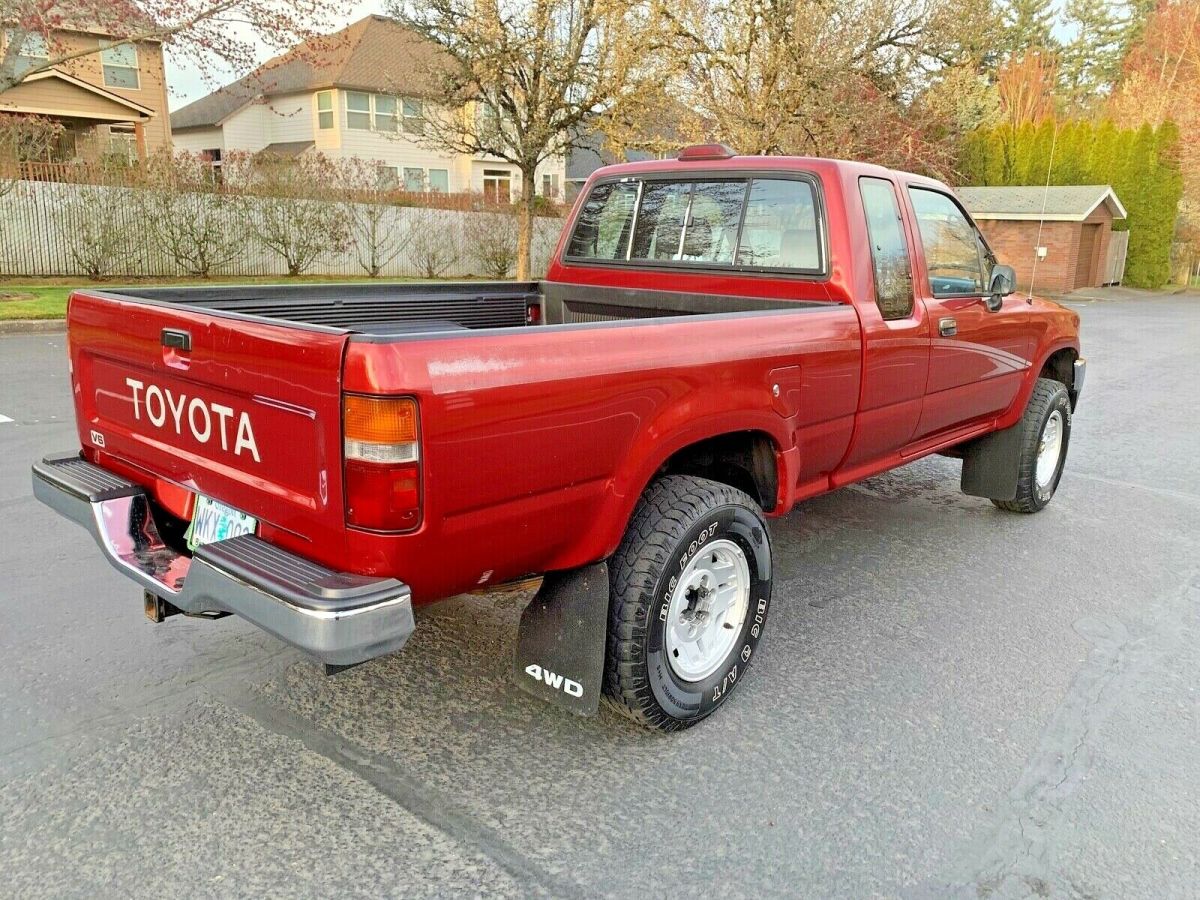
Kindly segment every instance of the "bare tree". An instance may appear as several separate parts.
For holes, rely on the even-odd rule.
[[[85,274],[94,279],[130,272],[141,259],[141,249],[131,237],[130,205],[125,196],[129,189],[102,184],[62,185],[69,194],[61,205],[58,223],[59,237],[66,245],[73,261]]]
[[[169,40],[175,57],[214,79],[227,68],[239,72],[254,67],[261,47],[281,51],[322,33],[346,7],[344,0],[72,0],[63,3],[46,0],[0,0],[0,19],[11,35],[0,55],[0,93],[34,74],[69,64],[80,58],[101,52],[101,42],[68,40],[71,29],[105,34],[104,47]],[[39,49],[37,55],[27,52],[31,45]]]
[[[379,276],[384,268],[402,253],[410,244],[414,235],[414,228],[402,226],[391,196],[394,192],[381,183],[375,165],[359,158],[345,159],[340,163],[341,181],[347,197],[344,203],[350,235],[359,265],[372,278]]]
[[[239,226],[242,219],[243,200],[239,195],[221,189],[210,163],[185,153],[175,157],[165,153],[151,157],[145,168],[145,186],[137,192],[138,205],[154,248],[186,274],[207,278],[217,269],[233,263],[244,251],[245,238]]]
[[[991,0],[851,0],[834,4],[809,0],[681,0],[660,6],[660,14],[673,31],[670,54],[675,60],[675,77],[661,84],[660,96],[677,97],[694,113],[691,138],[723,139],[740,152],[859,156],[894,163],[940,151],[934,140],[918,148],[921,107],[913,102],[937,74],[952,66],[977,66],[990,51],[988,37],[1000,26]],[[945,164],[943,147],[940,155],[928,169]]]
[[[452,114],[434,108],[425,114],[424,141],[452,152],[495,157],[512,163],[520,170],[519,229],[516,271],[518,279],[529,277],[537,167],[568,150],[591,117],[632,99],[652,77],[647,65],[654,57],[649,0],[615,3],[601,0],[398,0],[388,0],[388,11],[443,50],[446,58],[440,91]]]
[[[247,157],[232,157],[223,163],[226,180],[251,195],[242,208],[242,226],[284,261],[289,275],[297,276],[308,270],[323,252],[343,252],[350,244],[350,225],[348,215],[337,186],[338,174],[336,166],[323,155],[306,153],[296,158],[284,158],[263,154]]]
[[[21,176],[21,163],[44,159],[64,130],[64,126],[60,123],[42,116],[0,113],[0,197],[12,190]]]
[[[450,218],[452,214],[444,211],[426,208],[415,208],[410,211],[409,225],[413,237],[408,248],[408,257],[421,275],[429,279],[441,277],[461,256]]]
[[[463,235],[466,246],[472,256],[481,266],[484,274],[498,279],[507,277],[516,262],[518,247],[518,229],[514,206],[481,206],[478,210],[465,214]]]

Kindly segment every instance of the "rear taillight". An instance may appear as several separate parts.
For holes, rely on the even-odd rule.
[[[391,398],[345,395],[343,406],[346,510],[348,524],[376,530],[400,531],[415,528],[420,522],[421,486],[417,410],[416,402],[410,398]]]

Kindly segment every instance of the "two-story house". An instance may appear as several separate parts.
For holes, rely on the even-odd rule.
[[[18,71],[29,71],[54,58],[61,58],[82,50],[89,51],[52,68],[33,73],[0,95],[0,112],[44,116],[63,124],[64,132],[46,162],[94,161],[108,155],[144,159],[148,153],[170,149],[172,140],[162,46],[157,41],[115,45],[113,36],[82,24],[68,24],[49,36],[0,26],[0,58],[6,57],[13,43],[20,42],[13,55]]]
[[[381,184],[405,189],[449,192],[476,191],[500,200],[511,200],[520,188],[518,168],[499,159],[451,153],[429,146],[422,138],[429,105],[440,95],[437,74],[442,61],[440,50],[394,20],[373,14],[330,36],[303,43],[232,84],[177,110],[171,117],[175,148],[206,156],[215,163],[235,151],[289,156],[317,151],[331,158],[358,158],[375,165]],[[565,160],[561,158],[546,163],[538,174],[539,193],[560,198],[565,181]]]

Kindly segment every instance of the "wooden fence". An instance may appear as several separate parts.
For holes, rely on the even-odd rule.
[[[65,183],[53,181],[19,181],[0,186],[10,188],[0,196],[0,276],[82,276],[87,274],[86,260],[98,247],[97,209],[103,209],[106,224],[105,255],[111,264],[106,277],[174,277],[188,275],[156,243],[154,229],[139,195],[145,188]],[[452,277],[490,274],[470,238],[472,218],[488,217],[495,229],[516,229],[516,217],[510,214],[387,205],[381,224],[383,229],[434,231],[452,261],[441,274]],[[213,275],[240,277],[287,275],[285,260],[257,240],[243,218],[231,218],[227,226],[246,232],[235,260],[212,271]],[[351,245],[345,251],[323,251],[305,274],[336,276],[360,276],[366,274],[359,262],[359,248]],[[538,218],[533,241],[533,274],[543,273],[562,225],[562,218]],[[421,276],[425,274],[408,248],[384,266],[380,277]],[[254,197],[244,197],[244,215],[253,216],[263,201]]]

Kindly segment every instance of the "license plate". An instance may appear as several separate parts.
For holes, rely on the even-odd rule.
[[[241,535],[255,533],[258,524],[255,518],[205,496],[196,495],[193,518],[186,533],[187,547],[194,552],[198,547]]]

